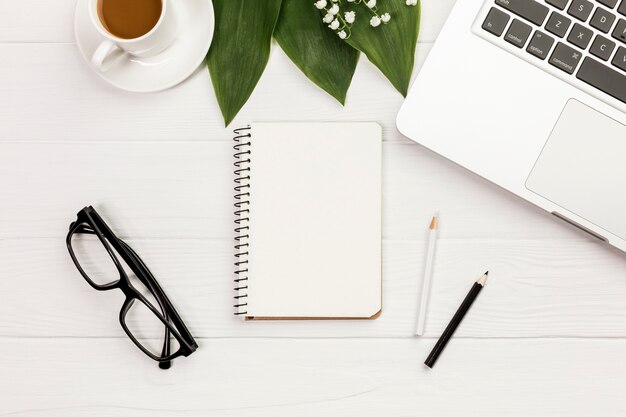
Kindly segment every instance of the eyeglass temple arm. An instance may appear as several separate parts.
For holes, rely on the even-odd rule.
[[[155,296],[163,315],[166,320],[170,320],[168,313],[168,308],[173,309],[172,305],[167,306],[161,305],[169,301],[156,280],[152,275],[150,270],[132,248],[126,244],[123,240],[119,239],[122,246],[129,251],[129,255],[133,257],[136,262],[143,268],[146,275],[152,278],[152,283],[141,274],[137,274],[137,276],[150,290]],[[169,356],[171,352],[171,348],[170,331],[169,327],[165,326],[165,330],[163,347],[161,355],[163,357]],[[172,360],[159,362],[158,366],[162,369],[167,369],[171,368]],[[160,291],[160,295],[156,293]]]

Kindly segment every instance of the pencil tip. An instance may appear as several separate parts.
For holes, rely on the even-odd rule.
[[[437,229],[438,224],[438,220],[436,214],[434,217],[433,215],[431,222],[428,228],[432,230]]]
[[[486,284],[488,273],[485,273],[484,275],[479,278],[476,282],[481,285],[484,286]]]
[[[487,271],[483,274],[486,275],[490,274],[489,273],[489,271]]]

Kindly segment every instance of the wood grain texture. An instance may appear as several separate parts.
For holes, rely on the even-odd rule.
[[[157,94],[136,94],[119,91],[99,79],[81,57],[75,44],[0,44],[0,97],[0,136],[6,140],[66,141],[129,141],[160,140],[229,141],[231,129],[225,130],[208,72],[205,68],[199,68],[193,76],[178,86]],[[273,48],[268,65],[252,96],[232,124],[232,128],[254,121],[316,121],[331,120],[354,121],[376,121],[383,125],[386,140],[406,141],[395,128],[395,117],[404,99],[367,60],[360,60],[344,107],[310,82],[279,48]],[[418,45],[414,75],[419,71],[432,45],[427,43]]]
[[[56,0],[52,1],[42,0],[0,0],[0,43],[10,42],[21,43],[42,42],[46,43],[53,42],[65,43],[74,41],[73,20],[76,0]]]
[[[233,219],[232,144],[231,140],[222,142],[58,142],[54,143],[0,142],[0,186],[4,199],[0,209],[0,238],[60,238],[78,210],[89,204],[94,205],[112,224],[121,237],[146,238],[201,238],[232,239]],[[429,221],[435,211],[441,212],[441,238],[580,239],[583,235],[530,205],[416,145],[395,143],[384,143],[383,206],[383,231],[385,239],[409,239],[424,238]]]
[[[208,74],[202,69],[180,86],[159,94],[131,95],[110,88],[89,71],[73,42],[73,13],[76,0],[0,0],[0,329],[0,416],[49,417],[126,417],[369,416],[620,417],[626,414],[623,396],[626,387],[625,256],[585,237],[540,211],[403,138],[395,128],[395,115],[403,99],[367,61],[361,59],[344,109],[305,79],[279,49],[274,47],[266,73],[234,125],[256,121],[377,121],[384,127],[384,314],[372,322],[242,322],[232,316],[232,147],[230,130],[223,129]],[[94,204],[114,229],[144,257],[199,340],[200,349],[165,373],[144,357],[125,337],[116,319],[122,296],[95,292],[83,281],[69,259],[63,240],[69,224],[83,205]],[[474,279],[489,268],[491,280],[433,371],[428,372],[421,363]],[[417,313],[428,221],[436,210],[441,214],[441,231],[425,338],[412,337]],[[423,0],[422,29],[416,59],[416,73],[424,62],[455,0]]]
[[[490,270],[489,282],[456,334],[460,337],[495,337],[518,338],[563,336],[582,337],[626,337],[626,298],[625,259],[606,250],[599,244],[582,240],[562,240],[442,239],[438,245],[425,335],[430,338],[438,337],[476,278],[486,270]],[[370,321],[243,322],[232,315],[232,243],[228,240],[132,240],[128,243],[143,257],[180,311],[194,335],[200,337],[277,337],[282,338],[411,337],[416,321],[424,263],[425,241],[385,241],[383,255],[383,312],[380,318]],[[7,278],[2,285],[4,297],[0,306],[0,336],[125,337],[116,317],[124,300],[121,292],[99,293],[90,288],[78,273],[68,255],[63,238],[51,239],[12,239],[0,241],[0,269]]]
[[[285,340],[215,339],[203,340],[198,351],[188,358],[177,360],[169,371],[164,372],[132,349],[129,341],[120,339],[34,339],[26,340],[2,339],[3,354],[12,359],[3,364],[3,380],[12,382],[2,386],[3,398],[0,415],[32,417],[142,417],[301,416],[365,417],[425,415],[439,417],[468,416],[507,417],[586,417],[590,416],[619,417],[626,413],[623,395],[626,384],[626,362],[622,360],[626,344],[625,340],[453,340],[433,370],[428,370],[422,363],[434,341],[415,339],[362,340]],[[55,359],[43,361],[43,356]]]

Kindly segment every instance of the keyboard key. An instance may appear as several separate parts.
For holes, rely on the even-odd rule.
[[[543,23],[548,13],[549,9],[548,7],[533,0],[495,0],[496,4],[521,17],[537,25],[541,26]]]
[[[546,0],[547,3],[561,10],[564,10],[569,0]]]
[[[593,8],[593,4],[587,0],[574,0],[568,9],[567,13],[584,22],[587,20]]]
[[[618,10],[619,13],[626,16],[626,0],[622,0],[622,2],[619,7]]]
[[[584,50],[589,44],[593,35],[593,31],[577,23],[573,27],[567,39],[568,42],[573,44]]]
[[[606,61],[609,59],[616,45],[613,41],[607,39],[600,35],[597,35],[590,49],[590,53],[603,60]]]
[[[559,42],[555,48],[549,60],[550,64],[568,73],[569,74],[573,74],[581,59],[581,53],[578,51],[560,42]]]
[[[554,39],[548,35],[540,31],[536,31],[532,38],[526,51],[543,60],[546,58],[554,42]]]
[[[600,3],[612,9],[615,7],[618,1],[619,0],[596,0]]]
[[[626,75],[615,70],[591,58],[586,57],[577,74],[577,78],[623,102],[626,103],[626,79]]]
[[[548,20],[545,26],[546,30],[559,37],[564,37],[572,22],[569,18],[562,15],[557,12],[553,12]]]
[[[504,39],[508,42],[520,48],[524,46],[532,30],[531,26],[517,19],[514,19],[505,35]]]
[[[605,9],[598,7],[594,13],[590,23],[591,26],[605,33],[609,32],[616,18],[613,14]]]
[[[613,32],[612,33],[612,37],[619,40],[624,43],[626,43],[626,20],[622,19],[620,19],[617,24]]]
[[[508,23],[510,18],[508,14],[494,7],[492,7],[487,16],[482,26],[483,29],[497,36],[501,36]]]
[[[620,47],[616,53],[612,61],[612,64],[624,71],[626,71],[626,48],[622,47]],[[622,88],[626,89],[626,86],[622,86]]]

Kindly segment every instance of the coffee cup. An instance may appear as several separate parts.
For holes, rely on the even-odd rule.
[[[171,9],[173,1],[167,0],[89,0],[89,13],[93,24],[104,39],[96,49],[91,59],[92,65],[98,70],[103,72],[110,68],[117,58],[126,54],[142,58],[157,55],[171,45],[175,38],[175,16]]]

